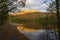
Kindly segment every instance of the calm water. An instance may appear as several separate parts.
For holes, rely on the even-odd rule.
[[[50,30],[40,30],[36,32],[27,32],[20,30],[19,31],[25,35],[32,40],[46,40],[48,37],[48,40],[57,40],[58,38],[57,33],[58,35],[57,31],[56,34],[54,31]],[[47,35],[48,35],[48,36],[47,37]]]

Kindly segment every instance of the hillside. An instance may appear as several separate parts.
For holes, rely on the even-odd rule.
[[[14,15],[21,18],[26,18],[28,19],[33,18],[31,19],[35,18],[33,19],[37,18],[42,17],[47,15],[49,13],[37,12],[31,12],[33,13],[28,13],[21,15]]]
[[[28,12],[26,11],[26,12],[23,11],[22,12],[17,12],[17,13],[11,14],[13,17],[11,18],[13,23],[14,22],[14,23],[23,24],[22,30],[23,29],[23,27],[25,28],[26,26],[27,28],[33,28],[33,29],[44,29],[45,26],[45,22],[48,22],[46,20],[47,17],[46,17],[48,15],[49,18],[49,23],[51,25],[50,23],[51,23],[51,21],[53,21],[52,18],[50,18],[51,17],[51,13],[48,13],[49,12],[31,11],[31,10]],[[54,16],[54,19],[56,19],[55,16]],[[56,20],[53,22],[56,23]],[[54,14],[53,14],[54,15]],[[50,20],[51,19],[51,20]],[[54,24],[55,25],[55,24]],[[20,26],[19,27],[20,27]],[[44,27],[43,27],[44,26]]]
[[[30,18],[33,19],[41,17],[48,15],[51,15],[47,12],[24,12],[26,13],[22,12],[24,13],[18,12],[20,13],[16,12],[18,13],[12,14],[10,15],[15,16],[17,17],[30,19]]]
[[[41,29],[41,27],[40,24],[36,22],[36,20],[38,20],[40,17],[43,17],[47,15],[50,15],[48,12],[41,12],[39,10],[24,10],[25,11],[17,12],[17,13],[14,13],[10,15],[15,16],[15,17],[13,17],[14,18],[12,22],[19,23],[19,24],[24,24],[24,27],[28,27],[28,28],[31,28],[32,27],[33,28]],[[35,22],[34,21],[35,21]],[[33,27],[32,26],[33,26]]]

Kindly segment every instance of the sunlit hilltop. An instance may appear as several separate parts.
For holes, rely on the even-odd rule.
[[[41,12],[38,10],[22,10],[22,11],[14,13],[9,13],[12,15],[20,15],[30,13],[37,12]]]
[[[26,13],[37,12],[41,12],[38,10],[23,10],[21,12]]]

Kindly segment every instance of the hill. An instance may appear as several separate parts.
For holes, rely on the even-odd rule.
[[[14,13],[12,14],[11,15],[22,18],[27,18],[28,19],[33,18],[31,19],[36,18],[37,18],[45,16],[49,14],[48,12],[41,12],[38,10],[22,10],[24,11]]]
[[[46,24],[45,24],[47,21],[46,20],[47,17],[46,17],[48,14],[49,20],[48,21],[49,21],[49,23],[51,25],[50,23],[51,23],[51,21],[53,21],[52,19],[51,13],[48,12],[40,12],[40,11],[36,11],[35,12],[31,10],[29,12],[26,11],[25,13],[23,10],[22,12],[18,12],[14,14],[11,14],[13,17],[12,17],[12,22],[16,23],[23,24],[24,28],[27,27],[27,28],[34,28],[34,29],[43,29],[43,25],[45,27]],[[54,20],[55,20],[54,23],[56,23],[55,21],[57,20],[55,20],[55,16],[54,16]],[[51,18],[50,17],[51,17]],[[50,20],[51,19],[51,20]]]
[[[33,13],[28,13],[21,15],[16,15],[17,17],[24,18],[31,19],[29,18],[33,19],[46,16],[48,13],[38,12],[31,12]]]

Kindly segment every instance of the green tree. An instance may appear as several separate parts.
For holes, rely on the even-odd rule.
[[[56,11],[56,2],[54,1],[51,3],[50,3],[48,8],[46,9],[50,12]]]
[[[7,13],[12,10],[17,6],[11,7],[13,8],[7,7],[13,3],[11,0],[10,1],[8,0],[0,0],[0,40],[30,40],[26,37],[24,36],[26,35],[24,35],[18,31],[15,25],[4,25],[7,23],[9,14]]]
[[[60,15],[59,10],[59,6],[60,2],[59,4],[60,1],[58,0],[56,0],[56,6],[57,12],[56,10],[57,16],[57,22],[58,30],[59,40],[60,40]]]
[[[56,1],[52,1],[49,5],[49,8],[48,6],[47,11],[52,12],[56,12],[57,11],[56,6]],[[59,5],[59,12],[60,10],[60,0],[59,0],[58,5],[59,3],[58,7]]]
[[[49,8],[46,9],[50,12],[54,12],[55,11],[57,18],[57,22],[58,30],[59,40],[60,40],[60,12],[59,14],[60,10],[60,0],[55,0],[54,2],[53,0],[51,4],[50,2]]]
[[[52,13],[52,19],[54,14],[53,13],[54,11],[56,15],[55,15],[57,18],[57,22],[58,30],[59,40],[60,40],[60,12],[59,14],[60,10],[60,0],[57,0],[53,1],[51,0],[51,2],[48,6],[49,6],[47,9],[48,11]],[[47,0],[45,0],[45,1],[46,6],[48,4],[46,4]],[[52,20],[52,22],[53,22],[53,21]],[[57,38],[57,40],[58,40],[58,39]]]
[[[4,25],[8,22],[8,18],[9,16],[8,12],[15,9],[17,6],[18,5],[13,6],[12,3],[15,1],[9,0],[0,0],[0,25]],[[25,5],[24,1],[21,1],[22,4],[21,4],[23,8]],[[13,7],[8,7],[11,5]]]
[[[8,16],[8,12],[7,9],[8,11],[7,4],[5,2],[7,1],[5,0],[0,0],[0,25],[4,25],[6,23]]]

